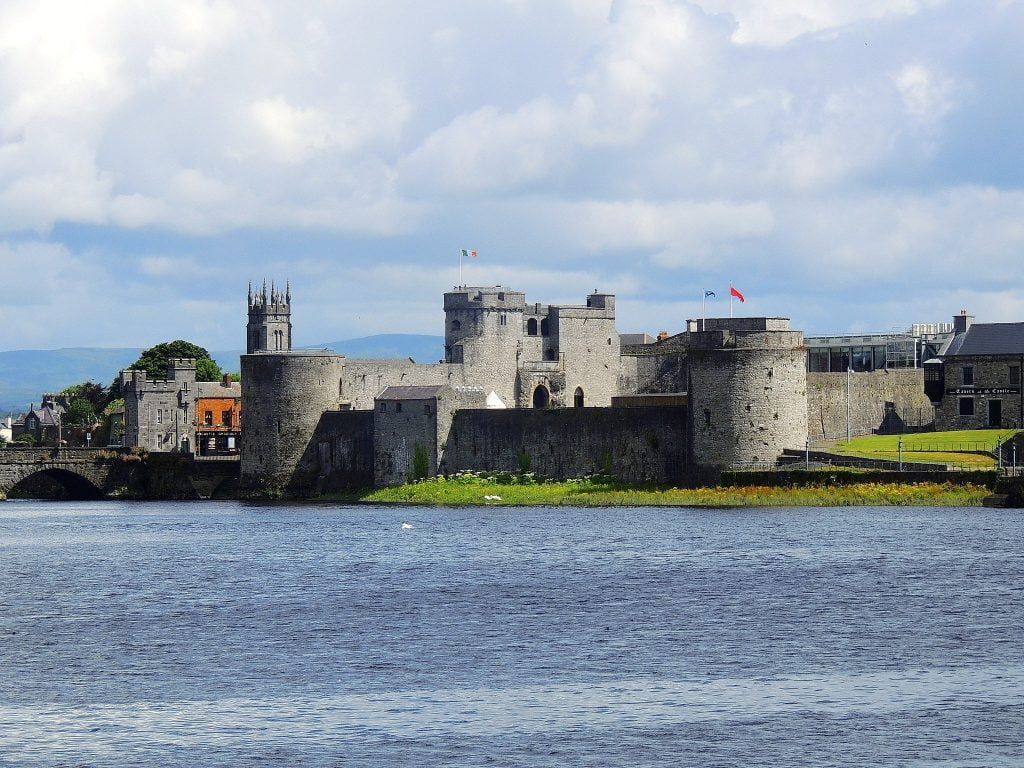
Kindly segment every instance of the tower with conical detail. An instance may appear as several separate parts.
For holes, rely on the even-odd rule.
[[[254,293],[250,282],[248,293],[247,354],[266,351],[281,352],[291,350],[290,286],[287,282],[283,293],[276,289],[272,283],[269,292],[265,279],[261,291]]]

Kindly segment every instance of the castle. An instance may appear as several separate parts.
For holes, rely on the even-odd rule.
[[[466,470],[530,470],[557,478],[603,471],[630,480],[682,482],[711,478],[732,465],[774,461],[784,448],[802,447],[807,436],[806,353],[802,335],[783,317],[692,320],[684,333],[655,344],[623,345],[615,326],[615,296],[594,292],[580,306],[527,303],[524,293],[501,287],[458,287],[444,294],[445,359],[431,365],[405,360],[360,360],[325,350],[298,350],[291,347],[291,295],[264,287],[248,294],[247,352],[242,358],[242,410],[245,426],[241,452],[241,489],[252,495],[307,495],[347,486],[395,484],[416,477]]]

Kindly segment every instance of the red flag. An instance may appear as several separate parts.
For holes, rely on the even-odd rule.
[[[746,302],[744,297],[743,294],[736,289],[730,285],[730,295],[737,298],[742,302]]]

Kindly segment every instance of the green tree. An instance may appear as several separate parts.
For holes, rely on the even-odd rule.
[[[60,393],[65,403],[72,403],[76,400],[83,399],[90,404],[94,412],[99,412],[106,406],[110,399],[110,393],[108,389],[100,384],[91,381],[87,381],[67,387]]]
[[[196,360],[196,375],[198,381],[217,381],[221,379],[222,373],[220,367],[211,357],[208,351],[204,348],[183,340],[177,340],[158,344],[144,351],[137,361],[130,367],[136,369],[145,369],[148,379],[162,379],[166,377],[168,364],[171,359],[178,358],[192,358]]]
[[[67,410],[65,417],[68,425],[85,426],[89,426],[94,425],[97,419],[96,412],[92,404],[89,400],[83,398],[79,398],[72,401]]]

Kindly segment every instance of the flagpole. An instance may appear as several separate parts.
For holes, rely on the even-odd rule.
[[[705,289],[702,293],[702,314],[701,331],[705,331],[706,321],[706,302],[707,292]]]
[[[730,282],[730,319],[733,318],[733,300],[734,302],[733,289],[732,284]]]
[[[459,249],[459,288],[463,287],[463,249]]]

